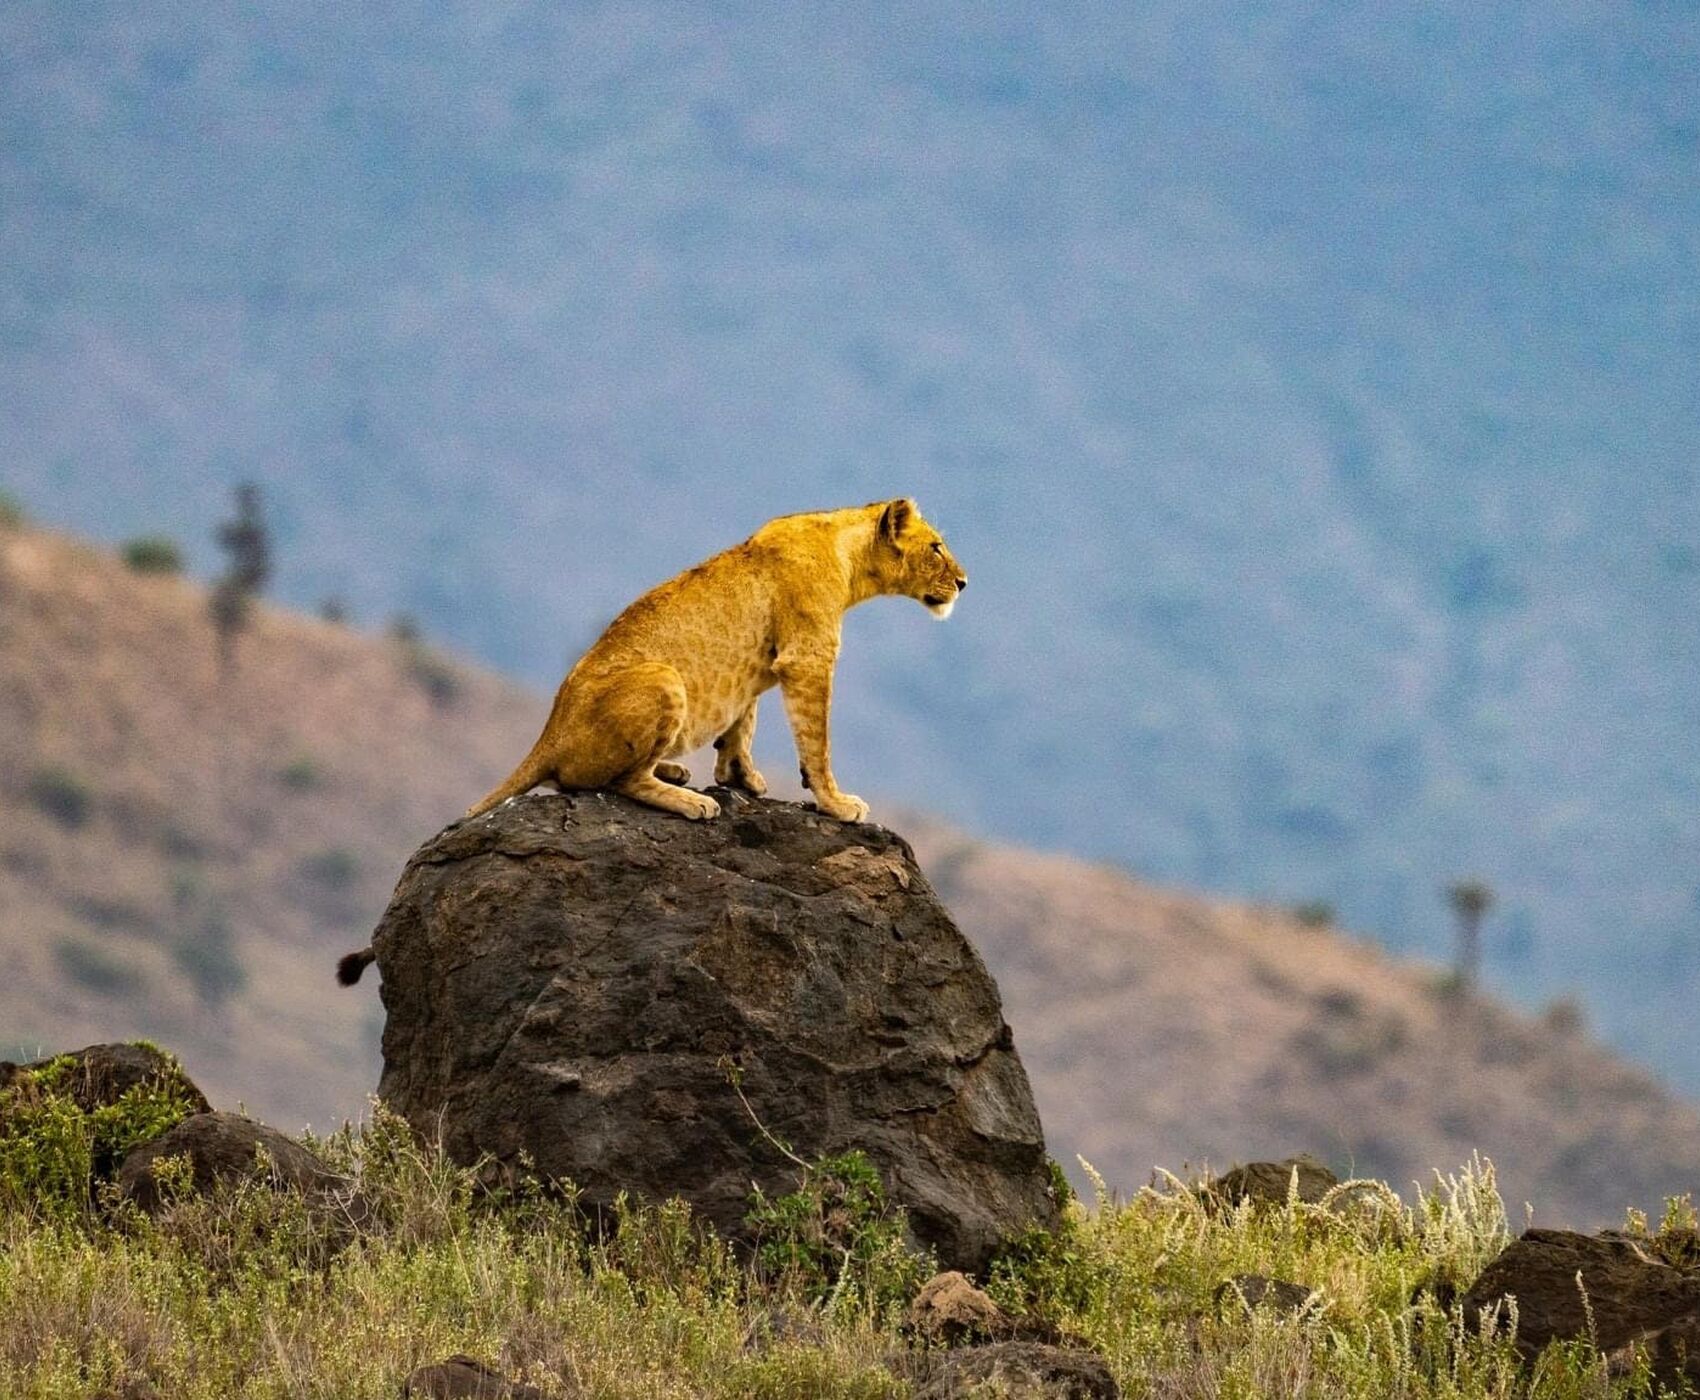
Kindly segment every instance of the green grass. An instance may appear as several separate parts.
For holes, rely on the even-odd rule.
[[[370,1213],[356,1230],[339,1211],[252,1186],[179,1203],[153,1221],[106,1200],[92,1216],[49,1212],[14,1198],[0,1213],[0,1393],[23,1400],[83,1400],[142,1377],[171,1397],[392,1397],[411,1368],[463,1351],[540,1386],[600,1397],[899,1397],[907,1391],[890,1363],[906,1347],[888,1250],[762,1251],[747,1259],[698,1225],[682,1205],[621,1206],[595,1229],[569,1194],[530,1188],[491,1198],[382,1112],[360,1133],[345,1131],[315,1145],[343,1170]],[[1474,1334],[1428,1299],[1410,1307],[1412,1291],[1435,1280],[1468,1281],[1508,1238],[1491,1168],[1477,1162],[1408,1206],[1377,1185],[1343,1187],[1327,1201],[1209,1211],[1178,1182],[1120,1201],[1072,1202],[1059,1235],[1030,1235],[1000,1261],[989,1286],[1006,1306],[1036,1315],[1098,1348],[1132,1397],[1364,1397],[1368,1400],[1575,1400],[1648,1394],[1634,1376],[1612,1380],[1586,1343],[1551,1351],[1528,1367],[1504,1338]],[[797,1198],[768,1203],[770,1229],[819,1242],[809,1197],[833,1212],[852,1194],[870,1227],[891,1219],[857,1163],[838,1162],[805,1172]],[[1228,1276],[1245,1271],[1293,1279],[1320,1290],[1311,1308],[1297,1316],[1218,1314],[1213,1295]]]

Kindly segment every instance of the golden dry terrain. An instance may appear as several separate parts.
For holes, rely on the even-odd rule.
[[[184,579],[139,575],[105,552],[35,529],[0,529],[0,1021],[0,1056],[142,1035],[173,1048],[216,1103],[245,1105],[281,1127],[327,1126],[361,1110],[376,1079],[381,1010],[372,981],[350,993],[332,983],[335,957],[365,940],[409,851],[504,775],[537,734],[544,699],[413,644],[262,606],[230,676],[220,674],[204,589]],[[1118,869],[971,840],[918,816],[898,822],[1000,981],[1056,1156],[1083,1155],[1118,1185],[1141,1185],[1152,1169],[1305,1151],[1400,1184],[1483,1151],[1495,1160],[1514,1211],[1529,1199],[1542,1223],[1600,1223],[1700,1183],[1700,1114],[1561,1017],[1537,1018],[1446,990],[1434,969],[1396,960],[1362,942],[1273,911],[1149,887]]]

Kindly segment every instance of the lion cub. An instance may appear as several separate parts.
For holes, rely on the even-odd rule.
[[[914,597],[943,619],[968,581],[939,535],[909,498],[828,512],[788,516],[771,521],[742,543],[654,588],[622,612],[563,680],[542,735],[514,774],[466,813],[474,816],[549,780],[563,789],[607,788],[690,819],[712,819],[720,810],[713,798],[684,787],[690,774],[672,759],[712,741],[718,752],[714,781],[759,795],[767,788],[750,755],[759,695],[779,684],[801,763],[802,778],[821,810],[843,821],[861,821],[869,811],[863,800],[840,790],[831,771],[827,716],[844,612],[871,597],[890,594]]]

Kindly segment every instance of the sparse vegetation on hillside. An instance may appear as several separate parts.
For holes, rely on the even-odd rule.
[[[47,765],[36,770],[28,784],[27,793],[33,803],[64,827],[75,829],[85,826],[92,812],[93,794],[89,785],[64,765]]]
[[[16,528],[25,522],[26,514],[21,504],[16,497],[9,492],[0,489],[0,528]]]
[[[310,755],[299,754],[287,762],[278,772],[278,779],[285,787],[298,792],[310,792],[320,787],[323,779],[319,765]]]
[[[102,997],[114,997],[133,993],[141,987],[143,978],[127,961],[92,938],[73,937],[58,940],[54,946],[55,960],[64,975],[79,986]]]
[[[418,622],[411,614],[402,613],[393,618],[388,628],[390,638],[400,651],[408,673],[423,689],[434,705],[446,707],[457,701],[461,691],[461,678],[456,667],[427,643]]]
[[[301,874],[315,883],[333,890],[347,889],[359,874],[358,858],[346,848],[332,847],[311,854],[302,861],[300,868]]]
[[[227,917],[218,908],[207,912],[196,927],[178,938],[171,948],[173,963],[187,975],[201,1003],[215,1010],[247,986],[247,973],[240,956],[234,932]]]
[[[182,550],[176,541],[164,536],[152,535],[130,540],[121,546],[120,555],[131,569],[139,573],[174,575],[181,573],[184,566]]]

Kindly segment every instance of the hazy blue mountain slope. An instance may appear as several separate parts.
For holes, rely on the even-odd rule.
[[[892,602],[851,619],[836,742],[847,787],[911,799],[987,831],[1121,859],[1154,876],[1281,900],[1322,897],[1397,946],[1442,946],[1441,882],[1477,870],[1501,890],[1489,972],[1525,998],[1582,985],[1614,1039],[1700,1086],[1700,1027],[1673,1012],[1700,991],[1700,303],[1699,18],[1676,4],[1423,5],[924,7],[924,13],[786,5],[298,5],[272,13],[31,3],[0,15],[0,474],[43,515],[112,537],[163,526],[203,545],[235,477],[265,480],[282,530],[280,593],[300,603],[339,591],[369,618],[406,606],[455,643],[543,685],[633,592],[782,512],[912,490],[947,530],[975,585],[948,628]],[[776,711],[761,746],[790,768]]]

